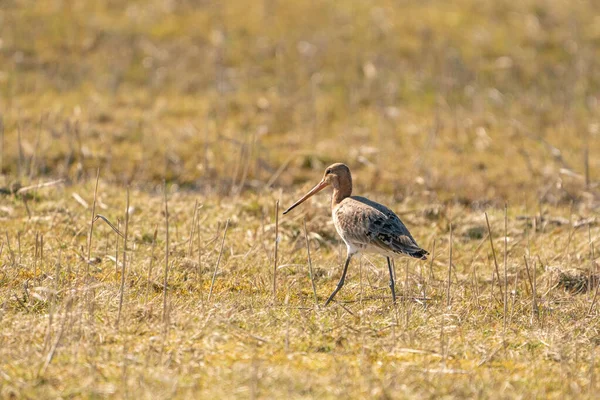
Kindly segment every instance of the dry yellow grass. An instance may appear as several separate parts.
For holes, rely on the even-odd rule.
[[[0,176],[0,396],[8,398],[230,398],[440,398],[594,398],[599,390],[597,259],[600,159],[599,130],[598,7],[595,3],[552,0],[427,2],[359,1],[169,2],[165,1],[5,1],[0,8],[0,109],[2,120]],[[396,258],[398,305],[391,305],[385,259],[369,255],[353,261],[345,286],[330,308],[321,307],[340,275],[344,253],[331,222],[327,195],[318,195],[293,215],[280,216],[276,302],[272,293],[275,238],[275,201],[285,208],[321,176],[324,165],[341,160],[353,169],[356,192],[389,206],[399,214],[421,245],[436,255],[431,263]],[[131,193],[126,245],[103,219],[97,219],[89,236],[94,210],[125,233],[127,186]],[[319,307],[315,304],[308,266],[302,219],[307,225]],[[167,242],[163,178],[167,186],[169,238]],[[498,272],[488,236],[485,211],[489,217]],[[508,202],[507,242],[504,233],[504,202]],[[451,271],[449,267],[450,224],[453,230]],[[98,167],[101,172],[96,200],[94,196]],[[61,179],[45,187],[34,186]]]

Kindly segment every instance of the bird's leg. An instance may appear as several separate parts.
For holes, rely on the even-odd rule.
[[[345,263],[341,278],[340,279],[338,283],[336,288],[330,296],[326,302],[325,305],[326,306],[330,303],[337,293],[342,287],[344,284],[345,278],[349,264],[350,261],[352,257],[352,254],[348,253]]]
[[[394,279],[392,266],[390,257],[386,257],[387,259],[388,267],[390,276],[390,280],[389,285],[392,293],[393,301],[394,305],[396,303],[395,284]]]

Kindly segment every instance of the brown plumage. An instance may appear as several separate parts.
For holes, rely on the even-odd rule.
[[[354,254],[359,252],[368,253],[378,253],[386,256],[390,275],[390,286],[394,302],[396,301],[393,275],[390,257],[401,254],[420,259],[425,260],[428,252],[420,247],[397,215],[385,206],[360,196],[352,196],[352,180],[350,170],[345,164],[337,163],[327,168],[321,182],[295,203],[286,210],[283,214],[287,213],[307,199],[330,185],[333,186],[332,205],[332,216],[335,227],[338,233],[347,246],[347,256],[342,276],[336,288],[325,304],[328,305],[343,285],[350,260]]]

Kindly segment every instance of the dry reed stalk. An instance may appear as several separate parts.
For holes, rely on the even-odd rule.
[[[539,318],[538,314],[537,305],[536,293],[535,270],[535,260],[533,265],[534,270],[530,274],[530,269],[528,263],[527,258],[524,254],[524,260],[526,268],[526,271],[530,285],[532,293],[532,307],[531,324],[534,318]]]
[[[146,300],[146,305],[148,304],[151,285],[152,268],[153,268],[154,255],[156,246],[156,242],[158,230],[158,225],[155,225],[155,226],[151,248],[150,260],[149,265],[147,281]]]
[[[496,276],[497,274],[498,284],[501,292],[502,292],[501,278],[500,277],[496,254],[493,243],[493,238],[487,212],[485,212],[486,222],[488,230],[488,234],[492,251],[494,261]],[[501,294],[503,299],[504,298],[504,294],[502,293]],[[492,291],[493,289],[493,282],[492,284]]]
[[[165,246],[165,262],[164,271],[163,294],[163,311],[162,320],[163,320],[165,336],[166,336],[167,326],[168,328],[167,297],[168,280],[169,264],[169,240],[170,242],[169,233],[169,222],[168,199],[167,194],[166,179],[163,183],[164,204],[165,222],[166,237]]]
[[[19,266],[22,264],[22,260],[21,243],[21,231],[18,231],[17,234],[17,241],[18,259],[18,264]]]
[[[540,317],[539,308],[537,302],[537,273],[536,262],[535,259],[532,266],[533,282],[533,303],[535,307],[534,309],[535,311],[535,315],[538,322],[540,322]],[[543,265],[540,260],[540,263],[543,267]]]
[[[592,282],[592,278],[594,271],[594,258],[593,245],[591,235],[591,224],[588,224],[588,243],[590,255],[590,265],[588,273],[588,289]],[[591,299],[592,294],[592,290],[588,290],[589,295],[588,295]]]
[[[568,267],[566,268],[570,268],[570,255],[569,251],[572,240],[572,238],[575,228],[574,229],[573,218],[573,208],[574,204],[572,200],[570,203],[570,212],[568,225],[569,227],[568,238],[567,243],[565,247],[565,252],[563,258],[563,263]]]
[[[531,322],[532,324],[533,320],[537,314],[537,311],[535,295],[535,289],[532,276],[530,272],[530,271],[526,255],[523,256],[524,260],[526,269],[527,276],[532,294],[532,309],[531,318]]]
[[[452,255],[453,230],[452,223],[450,223],[449,228],[450,226],[449,239],[449,259],[448,270],[447,287],[447,291],[446,295],[447,299],[446,306],[450,308],[451,302],[450,295],[451,283],[452,261],[453,253]]]
[[[229,218],[226,222],[222,239],[218,258],[215,267],[212,278],[208,299],[208,303],[210,303],[213,291],[217,273],[218,269],[222,256],[224,244],[226,236],[229,223]]]
[[[40,233],[36,232],[35,237],[34,255],[33,264],[33,279],[36,280],[37,278],[37,268],[38,248],[38,238],[39,234]]]
[[[405,275],[404,290],[405,292],[403,297],[405,300],[405,329],[408,329],[410,313],[410,298],[411,292],[409,286],[409,272],[410,260],[406,259]],[[394,272],[395,270],[395,266],[392,259],[392,268]]]
[[[119,249],[119,236],[120,236],[119,234],[116,238],[115,261],[115,275],[118,274],[118,267]],[[117,219],[117,229],[120,228],[120,221],[121,220]]]
[[[59,280],[60,266],[62,253],[62,249],[59,249],[58,260],[56,264],[54,281],[53,288],[53,292],[51,292],[49,305],[48,310],[48,323],[47,330],[42,351],[45,351],[51,342],[52,336],[52,327],[56,304],[56,297],[59,291]]]
[[[193,243],[194,231],[195,229],[198,210],[198,200],[195,200],[193,217],[192,220],[190,231],[188,246],[188,251],[187,255],[190,259],[192,255]]]
[[[477,281],[478,280],[477,275],[475,264],[475,260],[477,255],[483,244],[488,240],[486,236],[478,245],[474,251],[472,257],[470,265],[472,273],[471,276],[471,281],[473,297],[478,308],[482,307],[481,306],[479,300],[480,293]]]
[[[511,310],[508,323],[509,325],[511,324],[515,309],[516,297],[518,282],[518,270],[515,274],[515,277],[513,289],[511,306]]]
[[[311,281],[314,296],[315,304],[315,308],[319,308],[318,304],[318,300],[315,282],[314,281],[314,276],[311,258],[310,249],[310,245],[306,225],[306,219],[304,216],[303,221],[304,233],[306,245],[309,270],[309,277]],[[361,297],[362,295],[362,285],[361,287]]]
[[[592,299],[588,312],[588,316],[592,312],[597,299],[598,294],[600,287],[600,279],[598,283],[597,283],[593,298]],[[593,264],[594,251],[594,247],[592,242],[592,250],[591,248],[592,256],[592,262]],[[588,283],[591,284],[591,281]]]
[[[202,262],[201,258],[202,252],[202,243],[200,233],[200,222],[198,218],[197,223],[197,230],[196,228],[198,245],[197,258],[198,258],[197,263],[197,273],[199,281],[200,293],[199,295],[202,301],[203,298],[203,293],[202,266]]]
[[[129,210],[130,198],[129,187],[127,187],[126,201],[125,216],[125,226],[123,248],[122,257],[121,280],[119,294],[119,304],[117,317],[116,324],[116,329],[118,329],[121,317],[125,286],[125,282],[127,246],[128,235],[129,215]]]
[[[94,223],[96,219],[95,211],[96,209],[99,178],[100,172],[100,168],[98,168],[97,173],[95,186],[94,195],[92,206],[92,211],[91,215],[90,226],[87,239],[87,256],[86,265],[87,263],[86,270],[86,280],[89,279],[89,265],[91,258],[91,248],[93,232]]]
[[[504,215],[504,285],[503,308],[503,335],[505,335],[506,331],[507,318],[508,296],[508,289],[507,266],[507,253],[508,255],[507,246],[508,239],[507,236],[507,226],[508,222],[507,211],[508,206],[505,202]]]
[[[277,200],[275,206],[275,245],[274,254],[273,277],[273,305],[276,305],[277,278],[277,273],[278,251],[278,244],[279,240],[278,233],[278,229],[279,225],[278,220],[279,200]]]

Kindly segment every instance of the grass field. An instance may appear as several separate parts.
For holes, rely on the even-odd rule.
[[[596,398],[600,388],[598,239],[600,235],[600,4],[590,1],[543,0],[373,1],[279,0],[245,1],[60,1],[2,0],[0,6],[0,396],[6,398]],[[428,262],[396,258],[398,304],[392,305],[385,258],[369,255],[353,259],[344,288],[328,308],[322,306],[340,277],[345,250],[332,225],[328,193],[319,195],[286,216],[280,213],[321,178],[325,166],[336,161],[347,163],[353,171],[355,192],[387,205],[399,214],[421,246],[433,253]],[[309,272],[306,235],[310,251],[317,304]]]

